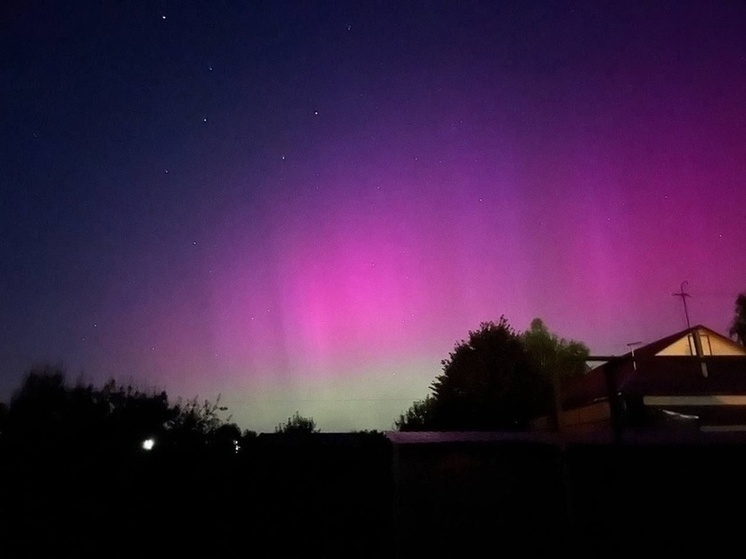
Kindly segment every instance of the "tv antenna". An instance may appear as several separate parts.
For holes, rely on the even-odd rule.
[[[691,297],[691,295],[685,292],[684,287],[689,283],[686,280],[681,283],[680,292],[675,293],[671,294],[676,297],[681,297],[683,304],[687,325],[687,328],[690,328],[690,323],[687,306],[686,299],[687,298]]]

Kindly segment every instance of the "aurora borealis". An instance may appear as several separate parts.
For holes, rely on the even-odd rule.
[[[672,296],[686,279],[691,320],[726,333],[736,295],[746,288],[744,241],[746,205],[746,6],[736,2],[225,2],[156,2],[133,6],[88,2],[65,8],[34,1],[2,8],[2,183],[0,208],[0,399],[7,400],[29,366],[44,362],[64,364],[70,378],[100,382],[109,377],[167,390],[170,396],[215,398],[218,392],[240,426],[264,432],[296,411],[314,417],[321,430],[386,429],[413,400],[422,398],[454,344],[482,322],[504,316],[520,331],[537,315],[558,335],[583,341],[596,353],[623,353],[632,341],[650,341],[686,327],[680,300]]]

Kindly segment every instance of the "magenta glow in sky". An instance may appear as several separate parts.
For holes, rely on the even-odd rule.
[[[313,416],[323,430],[386,429],[413,400],[422,398],[454,344],[482,322],[505,316],[518,331],[539,315],[559,335],[584,341],[597,353],[622,353],[631,341],[650,341],[685,327],[682,303],[672,295],[686,279],[691,320],[726,333],[736,295],[746,288],[743,231],[746,220],[746,14],[740,5],[694,3],[609,5],[570,2],[557,4],[414,4],[383,10],[365,6],[239,5],[210,9],[166,5],[167,20],[157,11],[97,7],[65,20],[44,8],[28,8],[12,18],[5,45],[13,55],[3,99],[12,116],[3,129],[5,168],[2,215],[1,393],[9,396],[26,368],[40,361],[64,362],[70,374],[97,382],[109,376],[167,389],[171,396],[221,397],[242,427],[267,431],[296,411]]]

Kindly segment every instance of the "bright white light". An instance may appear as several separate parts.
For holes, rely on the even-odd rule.
[[[234,448],[234,452],[237,453],[239,452],[241,447],[240,446],[238,442],[238,440],[233,440]]]
[[[142,449],[150,451],[154,446],[155,442],[153,438],[147,438],[149,439],[145,439],[142,443]]]

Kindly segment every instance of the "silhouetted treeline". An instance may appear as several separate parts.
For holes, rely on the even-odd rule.
[[[379,433],[328,435],[316,433],[313,421],[295,414],[284,433],[259,436],[219,417],[226,410],[215,403],[192,400],[170,404],[165,392],[150,393],[111,381],[100,387],[67,384],[63,373],[51,367],[30,372],[0,417],[0,557],[209,556],[242,553],[260,557],[318,556],[347,557],[350,550],[358,557],[380,557],[385,540],[379,536],[390,531],[390,462],[388,441]]]
[[[301,415],[296,411],[286,422],[278,424],[275,429],[275,433],[290,435],[296,435],[311,434],[319,432],[315,422],[312,418],[307,418]]]
[[[556,444],[486,433],[472,438],[454,433],[446,443],[424,437],[407,444],[379,433],[245,434],[236,446],[232,424],[216,420],[219,405],[194,402],[171,407],[163,394],[146,394],[113,384],[107,388],[69,387],[52,371],[30,377],[8,406],[0,437],[0,557],[219,557],[425,558],[488,555],[611,554],[663,546],[669,554],[706,546],[709,554],[739,543],[741,517],[735,507],[744,492],[740,476],[746,464],[746,447],[737,439],[729,444]],[[184,435],[146,451],[140,437],[150,437],[165,416],[164,441],[176,431]]]
[[[17,391],[13,394],[7,411],[0,415],[2,437],[2,444],[19,452],[39,453],[52,452],[73,454],[77,456],[101,453],[128,453],[140,450],[146,441],[150,441],[153,452],[172,451],[200,451],[233,452],[243,441],[257,435],[248,431],[242,433],[238,426],[220,418],[219,413],[226,410],[217,403],[200,402],[196,399],[170,403],[165,392],[146,392],[130,385],[124,386],[112,379],[99,388],[89,384],[68,385],[62,370],[47,367],[30,371]]]

